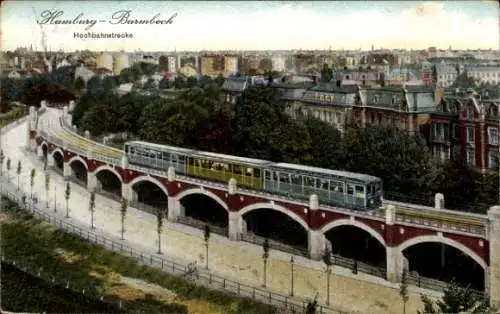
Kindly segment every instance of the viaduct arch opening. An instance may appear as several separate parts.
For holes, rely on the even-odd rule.
[[[43,153],[43,159],[46,160],[47,160],[48,156],[48,146],[46,142],[43,142],[41,145],[42,155]]]
[[[253,235],[260,237],[267,238],[284,244],[290,246],[303,252],[307,252],[308,248],[308,229],[307,225],[299,216],[280,206],[269,204],[254,204],[242,209],[241,214],[246,226],[246,235],[251,237]]]
[[[52,155],[54,160],[54,164],[55,168],[61,172],[65,171],[64,170],[64,159],[63,154],[60,150],[56,150],[52,152]]]
[[[343,219],[328,223],[323,229],[326,238],[331,244],[332,253],[348,259],[350,259],[383,269],[387,267],[387,262],[385,242],[382,236],[368,226],[360,222]]]
[[[480,291],[484,291],[485,287],[485,262],[471,250],[457,242],[450,239],[431,236],[421,237],[403,243],[401,249],[402,253],[407,260],[410,273],[422,277],[429,278],[448,283],[454,280],[461,286],[466,286],[470,285],[471,288]]]
[[[168,195],[166,190],[161,183],[154,179],[149,177],[140,177],[132,181],[130,185],[133,191],[137,195],[133,202],[139,208],[151,212],[155,212],[159,209],[166,212],[168,209]]]
[[[109,193],[118,197],[122,197],[122,183],[121,178],[118,173],[114,169],[106,167],[101,167],[95,170],[95,174],[96,178],[100,184],[98,184],[100,191],[104,192]]]
[[[216,195],[209,191],[198,189],[192,189],[181,192],[178,196],[179,201],[184,210],[184,216],[203,222],[210,225],[225,229],[228,229],[228,208],[224,201],[222,200]]]
[[[85,164],[84,165],[84,161],[79,158],[73,158],[69,163],[71,170],[72,177],[77,181],[85,186],[87,185],[88,178],[87,177],[87,168]]]

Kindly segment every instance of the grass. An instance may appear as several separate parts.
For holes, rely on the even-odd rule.
[[[27,108],[15,107],[17,108],[12,108],[11,110],[4,114],[0,116],[0,128],[5,126],[14,121],[26,115],[27,115]]]
[[[135,259],[110,252],[99,246],[55,228],[51,225],[23,212],[16,203],[5,200],[4,212],[9,213],[9,219],[3,223],[2,232],[2,252],[9,260],[18,260],[32,267],[42,267],[44,271],[55,274],[96,295],[102,295],[109,297],[135,299],[129,295],[135,295],[138,299],[132,302],[132,309],[152,313],[239,313],[243,314],[276,313],[276,308],[247,299],[233,296],[199,286],[180,278],[169,275],[161,271],[138,263]],[[121,287],[123,283],[116,279],[121,277],[137,278],[168,289],[172,295],[168,300],[162,300],[151,293],[145,293],[126,287]]]

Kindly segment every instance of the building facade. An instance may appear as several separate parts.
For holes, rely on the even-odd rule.
[[[482,83],[496,84],[500,84],[500,67],[477,66],[466,66],[465,68],[468,77],[474,78],[477,82]]]
[[[436,65],[436,75],[437,81],[436,83],[437,87],[446,88],[446,87],[450,87],[456,80],[458,76],[458,72],[455,66],[449,64],[445,64],[444,60],[440,63]]]
[[[466,164],[483,172],[489,171],[498,171],[499,163],[499,138],[500,117],[499,112],[500,100],[481,100],[480,96],[473,92],[462,95],[445,95],[442,100],[437,106],[436,111],[431,116],[430,122],[431,126],[430,145],[434,156],[444,162],[448,160],[455,160]]]
[[[361,88],[358,95],[355,99],[352,116],[354,123],[363,128],[372,125],[392,125],[411,134],[415,134],[419,132],[425,132],[424,126],[428,123],[430,113],[435,110],[434,99],[434,90],[422,86],[414,85],[396,87],[392,86],[377,88]]]

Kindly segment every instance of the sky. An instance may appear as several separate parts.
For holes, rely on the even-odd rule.
[[[188,2],[176,1],[8,1],[2,3],[0,10],[1,50],[12,50],[21,46],[42,49],[42,33],[46,34],[46,49],[71,51],[88,49],[95,51],[133,51],[214,50],[335,49],[371,49],[372,45],[376,48],[400,49],[423,49],[432,46],[457,49],[499,49],[500,41],[499,6],[496,1],[444,1],[440,2],[400,1],[318,1],[314,2],[298,1],[219,1]],[[167,20],[176,13],[170,25],[137,25],[111,24],[113,13],[120,10],[130,10],[130,19],[150,19],[159,14],[157,19]],[[80,14],[84,15],[79,19],[95,19],[100,21],[86,31],[87,25],[63,25],[39,24],[42,12],[47,11],[63,11],[57,19],[73,20]],[[105,39],[99,38],[74,39],[74,33],[88,33],[130,33],[134,38]]]

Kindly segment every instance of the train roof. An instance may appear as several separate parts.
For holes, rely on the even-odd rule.
[[[200,151],[189,149],[160,144],[151,143],[142,141],[129,141],[124,144],[138,145],[146,148],[157,149],[161,151],[167,151],[181,153],[185,154],[189,156],[196,156],[205,158],[210,159],[216,159],[221,161],[230,162],[238,162],[242,164],[258,166],[264,166],[272,162],[264,160],[242,157],[215,153]]]
[[[336,170],[327,169],[315,167],[301,165],[286,163],[276,163],[271,166],[274,167],[286,169],[302,172],[317,173],[335,176],[352,178],[367,182],[376,181],[381,181],[381,179],[377,177],[365,174]]]
[[[157,149],[161,151],[172,151],[180,153],[189,154],[191,154],[196,151],[191,149],[183,148],[172,146],[141,141],[128,141],[124,144],[128,144],[141,146],[145,148],[152,148]]]
[[[223,160],[224,161],[232,161],[250,165],[263,166],[270,164],[272,164],[272,162],[265,160],[256,159],[236,156],[207,152],[199,151],[195,151],[191,154],[194,156],[204,157],[206,158]]]

